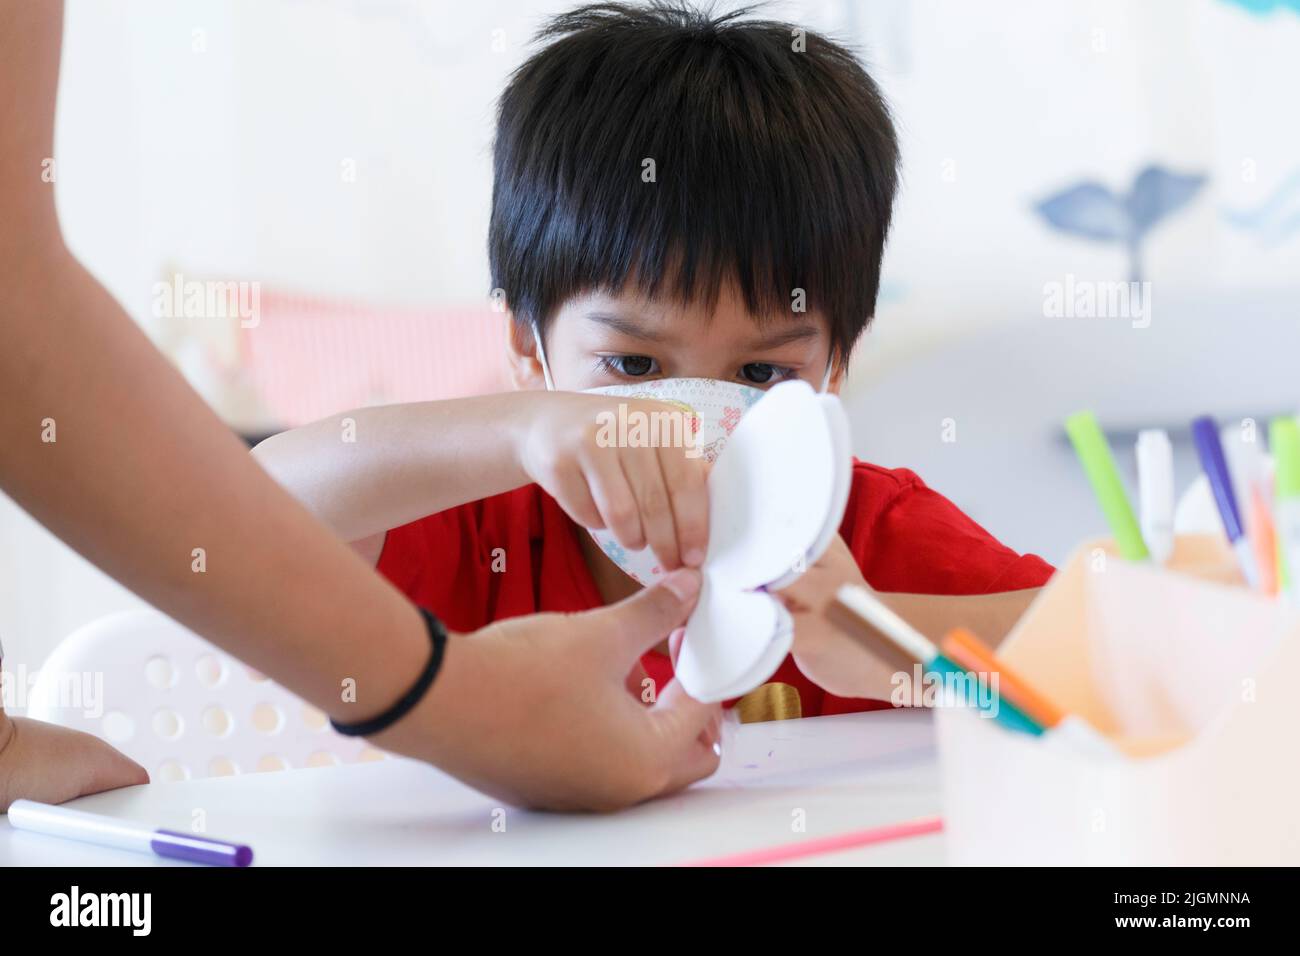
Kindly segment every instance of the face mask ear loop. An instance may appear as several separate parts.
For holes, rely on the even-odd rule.
[[[531,326],[535,342],[538,359],[543,371],[546,388],[549,391],[556,391],[549,367],[541,334],[537,324],[532,322]]]
[[[823,394],[827,393],[835,365],[833,357],[828,357],[828,363],[819,392]]]

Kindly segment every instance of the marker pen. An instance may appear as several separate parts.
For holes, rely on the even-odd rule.
[[[252,863],[253,853],[251,847],[213,839],[196,834],[165,830],[153,830],[131,822],[110,817],[24,799],[12,802],[8,812],[9,822],[14,828],[97,845],[153,854],[157,856],[217,866],[245,867]]]
[[[1136,451],[1139,485],[1139,508],[1141,533],[1153,560],[1161,565],[1167,562],[1174,549],[1174,480],[1172,444],[1166,431],[1161,428],[1140,431],[1137,440]]]
[[[1067,417],[1065,428],[1109,525],[1119,552],[1126,559],[1132,561],[1145,561],[1151,557],[1126,494],[1107,441],[1093,413],[1082,411]]]
[[[1226,536],[1236,555],[1238,564],[1249,587],[1257,590],[1259,586],[1259,575],[1250,543],[1243,529],[1230,475],[1226,463],[1217,425],[1210,416],[1200,416],[1191,423],[1192,436],[1202,467],[1208,479],[1222,521]]]
[[[1293,417],[1278,417],[1270,422],[1270,446],[1275,462],[1275,527],[1280,551],[1286,566],[1291,602],[1300,606],[1300,426]]]

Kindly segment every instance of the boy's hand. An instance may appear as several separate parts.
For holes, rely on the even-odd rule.
[[[862,577],[854,558],[838,535],[824,556],[792,585],[777,594],[795,619],[793,655],[801,670],[823,688],[839,696],[891,700],[897,668],[830,623],[823,613],[842,584],[853,584],[870,589]],[[973,595],[939,595],[900,593],[878,594],[898,614],[933,641],[959,626],[998,643],[1010,632],[1042,589],[1029,589]]]
[[[5,812],[14,800],[27,799],[56,804],[91,793],[149,782],[148,774],[143,768],[100,739],[85,733],[27,718],[8,718],[0,710],[0,812]]]
[[[855,560],[838,533],[824,555],[791,585],[777,594],[794,618],[793,656],[801,671],[827,691],[841,697],[889,700],[893,689],[892,678],[896,669],[830,623],[823,613],[841,585],[852,584],[867,587]]]
[[[661,402],[574,393],[548,393],[535,397],[517,443],[520,466],[530,478],[546,490],[577,523],[589,529],[609,529],[623,547],[636,551],[648,545],[666,572],[682,566],[699,567],[704,560],[708,530],[707,465],[703,458],[687,447],[652,447],[686,434],[683,410]],[[649,445],[633,447],[619,444],[620,405],[629,423],[644,414]],[[659,434],[655,422],[671,421],[670,436]]]

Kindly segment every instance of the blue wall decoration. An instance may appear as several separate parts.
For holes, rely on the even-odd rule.
[[[1040,201],[1033,207],[1054,229],[1096,241],[1122,243],[1128,252],[1130,281],[1142,282],[1142,241],[1156,224],[1189,203],[1208,179],[1202,174],[1178,174],[1152,164],[1139,173],[1127,194],[1118,194],[1103,184],[1093,181],[1084,181]]]

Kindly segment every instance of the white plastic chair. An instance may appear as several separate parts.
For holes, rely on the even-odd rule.
[[[42,667],[29,698],[28,716],[98,735],[144,766],[157,782],[383,759],[385,755],[359,739],[345,737],[332,730],[324,714],[155,609],[115,613],[76,630],[60,643]]]

